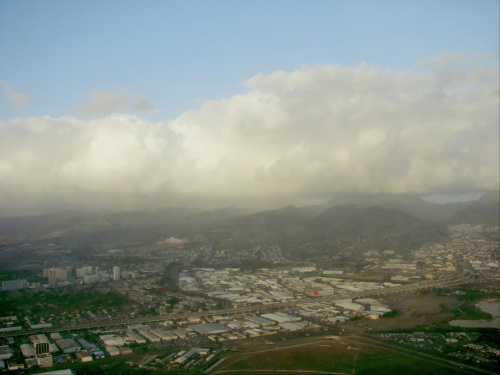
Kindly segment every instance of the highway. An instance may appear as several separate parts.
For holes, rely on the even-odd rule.
[[[209,311],[201,311],[172,314],[119,320],[95,322],[39,329],[26,329],[21,331],[7,332],[0,333],[0,337],[10,337],[30,335],[42,333],[46,333],[90,329],[104,329],[108,327],[162,322],[168,320],[184,320],[189,318],[193,319],[217,315],[241,315],[247,313],[259,313],[288,308],[310,303],[323,302],[333,302],[345,299],[349,299],[369,297],[375,297],[389,294],[411,292],[434,288],[445,288],[482,281],[476,278],[473,273],[463,272],[463,273],[441,279],[403,285],[363,291],[357,292],[344,293],[340,295],[320,296],[313,297],[285,302],[281,302],[222,309],[217,309]]]

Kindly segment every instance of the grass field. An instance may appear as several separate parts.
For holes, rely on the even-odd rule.
[[[305,374],[310,371],[327,373],[368,375],[387,374],[422,375],[473,374],[477,372],[432,359],[391,349],[376,346],[371,344],[342,339],[338,341],[325,341],[313,344],[308,344],[262,350],[253,354],[247,353],[235,355],[229,358],[215,370],[213,374],[269,374]]]

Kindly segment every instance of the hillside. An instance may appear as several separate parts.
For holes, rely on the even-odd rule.
[[[450,220],[460,211],[474,204],[474,202],[461,202],[440,204],[428,202],[417,196],[411,195],[357,195],[345,194],[336,196],[323,205],[329,208],[344,205],[355,205],[359,207],[369,207],[378,206],[394,210],[405,212],[421,220],[439,223],[445,223]]]
[[[497,191],[493,192],[489,192],[483,195],[479,200],[457,212],[450,220],[450,223],[455,224],[473,224],[477,225],[481,224],[491,226],[500,226],[500,193]]]
[[[444,204],[429,203],[415,196],[362,196],[348,195],[338,196],[323,205],[300,207],[288,206],[281,209],[264,211],[247,215],[243,210],[233,207],[208,211],[204,211],[183,207],[170,207],[151,212],[97,213],[62,212],[50,215],[10,218],[0,218],[0,244],[11,244],[29,241],[57,240],[65,244],[85,247],[94,243],[133,242],[152,243],[173,236],[185,237],[202,234],[209,244],[216,246],[233,246],[241,248],[264,244],[279,244],[289,248],[299,248],[306,243],[329,244],[335,248],[354,246],[359,242],[365,247],[410,249],[427,241],[442,240],[445,236],[445,225],[466,223],[475,224],[498,225],[499,215],[499,205],[498,192],[485,194],[479,201]]]

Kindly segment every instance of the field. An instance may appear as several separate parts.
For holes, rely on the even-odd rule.
[[[342,339],[338,340],[325,340],[317,342],[307,341],[286,346],[262,348],[253,353],[238,353],[229,357],[214,370],[213,374],[278,374],[304,374],[308,373],[341,374],[363,374],[372,375],[383,374],[428,375],[437,374],[441,375],[464,374],[472,374],[476,373],[473,369],[460,367],[452,363],[421,355],[417,353],[355,339]]]

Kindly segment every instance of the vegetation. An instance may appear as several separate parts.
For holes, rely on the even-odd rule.
[[[397,316],[399,314],[398,310],[395,310],[388,312],[382,315],[383,318],[391,318]]]
[[[34,315],[45,313],[60,313],[64,311],[85,310],[93,309],[105,306],[107,308],[116,307],[120,307],[125,303],[125,299],[121,296],[112,292],[101,292],[93,288],[77,291],[69,289],[51,289],[44,291],[21,290],[14,292],[0,292],[0,304],[5,313],[16,315],[21,312],[29,312]]]
[[[494,318],[488,313],[484,312],[480,310],[474,306],[473,305],[465,304],[454,310],[453,311],[454,314],[457,319],[472,320],[478,320],[483,319],[490,320]]]
[[[469,301],[471,302],[483,299],[495,298],[499,298],[500,296],[500,292],[496,291],[491,291],[472,289],[465,289],[461,290],[466,294],[459,295],[458,299],[461,301]]]
[[[36,277],[36,273],[32,271],[26,270],[4,270],[0,269],[0,282],[3,281],[19,279],[28,279],[32,280]]]
[[[437,374],[441,375],[462,373],[467,374],[472,372],[452,366],[440,364],[433,360],[418,356],[405,354],[401,352],[356,342],[340,343],[305,346],[280,350],[275,350],[260,354],[247,356],[232,361],[228,359],[226,366],[222,366],[219,370],[223,370],[228,374],[251,374],[253,370],[259,370],[259,373],[273,374],[276,369],[295,371],[306,371],[310,370],[340,373],[373,374]]]

